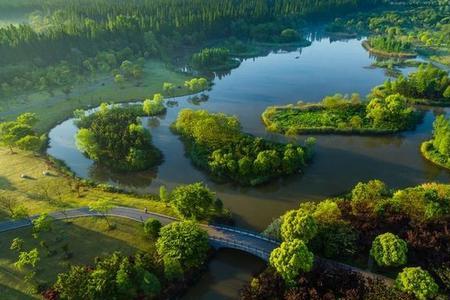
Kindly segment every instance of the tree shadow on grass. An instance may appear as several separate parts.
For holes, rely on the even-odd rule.
[[[1,299],[16,300],[34,300],[35,298],[18,290],[4,285],[0,283],[0,295]]]
[[[0,190],[7,190],[11,191],[15,190],[15,188],[10,181],[6,178],[2,176],[0,176]]]

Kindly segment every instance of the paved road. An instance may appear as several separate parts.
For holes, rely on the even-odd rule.
[[[274,240],[269,239],[255,232],[248,231],[232,227],[208,225],[200,225],[207,231],[211,245],[216,248],[228,248],[237,249],[255,255],[268,262],[271,251],[279,246],[279,242]],[[142,222],[149,218],[153,218],[157,219],[164,225],[178,220],[169,216],[150,212],[146,213],[144,211],[131,208],[121,207],[115,207],[106,215],[111,216],[131,219],[140,222]],[[330,267],[342,270],[348,270],[356,272],[368,278],[376,279],[380,279],[391,285],[393,280],[374,273],[369,272],[341,263],[317,257],[315,257],[316,263],[323,264]],[[92,216],[101,216],[101,214],[90,210],[86,207],[63,211],[55,212],[48,215],[58,220]],[[0,233],[33,225],[31,221],[39,216],[36,215],[27,220],[15,220],[0,222]]]

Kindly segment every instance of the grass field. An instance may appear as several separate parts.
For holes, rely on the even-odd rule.
[[[70,264],[93,264],[95,257],[107,255],[119,250],[126,255],[134,254],[137,250],[148,251],[153,248],[153,243],[144,236],[141,224],[127,219],[117,218],[109,218],[117,227],[113,230],[108,230],[105,220],[98,218],[78,218],[69,222],[55,221],[51,232],[41,234],[39,239],[34,239],[31,234],[31,228],[25,228],[12,231],[1,234],[0,245],[0,298],[9,300],[40,299],[39,295],[33,295],[24,279],[27,270],[20,271],[14,266],[18,253],[9,249],[11,242],[14,238],[19,237],[25,241],[24,246],[25,252],[34,248],[39,249],[41,261],[37,265],[36,282],[50,284],[54,282],[58,273],[68,270]],[[40,240],[45,240],[50,249],[57,252],[51,256],[47,256],[45,248],[40,247]],[[63,259],[64,252],[61,247],[68,243],[68,250],[74,255],[69,259]]]
[[[44,158],[37,157],[29,153],[19,152],[15,154],[10,154],[8,149],[0,147],[0,220],[9,219],[9,214],[8,209],[4,204],[4,199],[13,199],[15,206],[23,205],[27,209],[29,214],[34,214],[89,205],[87,204],[93,201],[106,198],[111,199],[116,205],[140,208],[146,207],[151,211],[169,215],[175,215],[172,209],[164,204],[157,201],[156,197],[151,196],[141,197],[118,193],[110,193],[97,188],[85,186],[81,188],[81,197],[78,197],[78,193],[74,190],[75,180],[65,176],[59,172],[56,168],[51,167]],[[41,173],[48,170],[52,176],[45,176]],[[22,179],[21,174],[27,175],[30,179]]]
[[[103,102],[113,103],[140,100],[147,98],[151,98],[155,93],[162,93],[163,82],[170,82],[174,84],[178,87],[175,92],[177,96],[191,93],[184,86],[184,82],[192,77],[185,74],[173,71],[166,66],[163,62],[154,60],[148,60],[145,65],[144,70],[144,75],[139,84],[135,82],[127,82],[121,87],[114,83],[112,75],[97,76],[94,80],[84,83],[74,87],[71,93],[67,96],[60,90],[55,90],[51,96],[48,92],[38,92],[5,99],[0,99],[0,119],[11,119],[24,112],[33,112],[37,114],[39,119],[36,129],[40,132],[45,132],[58,123],[71,116],[75,109],[92,107],[98,105]]]

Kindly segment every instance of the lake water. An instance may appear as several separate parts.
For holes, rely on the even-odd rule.
[[[156,170],[130,175],[115,174],[94,164],[77,150],[74,139],[77,130],[72,120],[68,120],[55,127],[49,134],[50,140],[49,154],[64,161],[79,176],[121,185],[132,190],[156,192],[163,183],[170,189],[179,184],[203,181],[223,200],[225,207],[231,210],[239,226],[261,230],[275,218],[287,210],[296,208],[301,201],[317,200],[345,192],[358,182],[373,179],[381,179],[395,189],[431,181],[448,182],[450,173],[432,164],[421,157],[419,150],[420,143],[430,137],[434,116],[447,110],[440,108],[426,110],[424,120],[414,131],[382,137],[323,135],[316,136],[317,140],[314,159],[304,173],[281,179],[259,187],[241,187],[231,184],[217,184],[208,179],[205,173],[193,167],[184,154],[183,144],[170,132],[169,127],[181,108],[195,108],[238,115],[245,132],[279,141],[287,141],[283,136],[267,133],[260,119],[261,114],[267,106],[293,103],[300,100],[317,102],[329,94],[357,92],[364,96],[375,86],[387,79],[383,70],[370,68],[374,59],[361,46],[361,41],[356,39],[332,42],[327,38],[313,41],[311,46],[296,51],[271,53],[266,56],[243,61],[240,67],[220,78],[215,79],[207,102],[196,105],[186,97],[177,98],[179,106],[170,108],[164,117],[150,120],[143,118],[144,125],[151,127],[154,144],[164,153],[165,161]],[[236,269],[227,262],[231,257],[242,256],[231,251],[221,255],[211,264],[211,271],[199,285],[187,296],[191,299],[224,299],[235,298],[240,287],[228,285],[229,280],[240,282],[238,278],[249,277],[253,266],[258,264],[257,258],[247,257],[248,264],[240,264]],[[290,142],[303,142],[306,136],[299,136]],[[216,281],[214,275],[226,279]],[[404,69],[405,74],[413,69]],[[225,268],[225,273],[216,273]]]

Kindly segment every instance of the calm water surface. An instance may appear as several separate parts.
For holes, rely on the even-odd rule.
[[[198,108],[238,115],[245,132],[276,140],[286,141],[285,137],[266,132],[259,116],[267,106],[292,103],[299,101],[318,101],[329,94],[358,92],[362,95],[368,94],[372,87],[383,82],[386,78],[383,70],[369,68],[374,59],[362,48],[359,40],[331,42],[327,39],[314,41],[310,47],[295,51],[271,53],[267,56],[246,60],[228,75],[215,79],[213,89],[208,93],[209,101],[196,105],[186,97],[177,98],[179,105],[169,109],[163,118],[142,119],[145,125],[151,127],[154,144],[164,153],[165,161],[156,170],[130,175],[115,174],[96,166],[76,149],[74,137],[77,130],[72,120],[65,121],[50,132],[50,147],[47,153],[65,161],[77,175],[120,185],[136,191],[157,191],[162,183],[171,188],[179,184],[203,181],[215,191],[233,213],[238,225],[260,230],[285,211],[297,207],[300,201],[317,200],[344,192],[360,181],[378,178],[395,188],[410,186],[429,181],[449,182],[450,174],[423,159],[419,151],[419,144],[430,136],[435,115],[446,111],[439,108],[427,111],[422,124],[414,131],[383,137],[370,137],[327,135],[317,136],[316,156],[304,174],[295,175],[257,188],[241,187],[230,184],[217,184],[209,180],[203,172],[196,169],[184,155],[183,145],[168,129],[181,108]],[[250,257],[243,259],[251,263],[234,265],[232,260],[241,255],[231,251],[220,255],[212,263],[211,270],[200,284],[189,293],[188,299],[224,299],[235,298],[240,287],[235,285],[244,277],[248,279],[258,261]],[[300,136],[291,142],[302,142],[307,136]],[[404,69],[405,74],[412,69]]]

